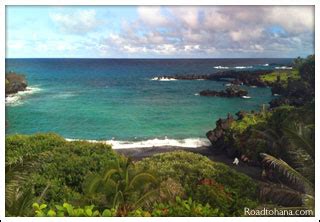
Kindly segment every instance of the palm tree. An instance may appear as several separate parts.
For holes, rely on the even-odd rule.
[[[287,185],[279,184],[262,184],[261,196],[266,197],[284,206],[301,206],[310,209],[314,209],[314,192],[313,179],[314,175],[309,176],[306,172],[312,171],[312,167],[307,167],[307,165],[314,161],[315,156],[314,143],[314,124],[305,125],[301,122],[294,122],[289,126],[284,126],[281,130],[281,136],[277,138],[284,138],[286,146],[279,146],[282,144],[274,141],[267,142],[269,145],[273,143],[279,144],[273,148],[280,149],[285,149],[289,155],[289,159],[294,163],[295,167],[291,166],[286,162],[269,154],[261,153],[262,163],[265,168],[274,171],[272,172],[280,177],[280,181],[285,183]],[[264,137],[265,140],[272,139],[272,137]],[[307,170],[303,171],[299,165],[303,168],[308,168]]]
[[[6,163],[5,170],[5,206],[6,216],[30,216],[32,213],[32,205],[35,201],[39,202],[43,197],[50,186],[49,183],[38,198],[34,196],[33,186],[27,184],[30,173],[31,170],[37,167],[40,163],[35,160],[33,156],[29,156],[15,163],[11,164]],[[48,155],[44,153],[40,155]]]
[[[292,145],[305,151],[314,161],[315,157],[315,148],[314,144],[315,140],[314,135],[314,124],[305,125],[301,123],[296,122],[295,121],[291,127],[285,127],[283,130],[285,135],[289,140]]]
[[[110,207],[117,210],[118,216],[126,216],[129,211],[135,209],[144,204],[148,204],[159,192],[159,185],[157,179],[151,174],[147,172],[138,172],[134,167],[133,162],[129,159],[117,159],[116,164],[113,166],[107,168],[103,174],[92,174],[87,177],[84,183],[84,192],[88,195],[93,195],[98,193],[106,195],[106,200],[109,200],[109,206],[107,205],[104,207]]]
[[[259,144],[264,144],[268,148],[268,152],[278,156],[282,156],[286,150],[284,149],[288,146],[288,142],[286,137],[280,133],[274,130],[269,128],[270,129],[261,130],[251,129],[251,131],[256,134],[255,135],[252,139],[249,139],[249,142],[256,144],[261,143]]]
[[[314,209],[314,188],[311,182],[290,166],[285,162],[272,156],[265,153],[261,153],[260,156],[263,158],[262,162],[265,167],[275,170],[275,172],[286,178],[288,182],[289,187],[281,185],[268,184],[264,184],[262,187],[260,195],[265,198],[268,196],[276,202],[286,206],[299,205],[300,202],[302,206],[310,209]],[[272,189],[267,190],[272,186]]]

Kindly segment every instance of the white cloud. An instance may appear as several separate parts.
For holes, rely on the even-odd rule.
[[[168,19],[162,13],[161,7],[157,6],[140,6],[137,11],[140,19],[143,23],[154,27],[166,25],[168,23]]]
[[[266,14],[266,18],[267,22],[273,23],[279,25],[289,32],[298,33],[309,31],[314,29],[314,8],[309,6],[274,6],[270,11],[270,13]]]
[[[21,40],[9,40],[6,45],[8,49],[12,49],[17,50],[23,49],[26,45],[25,41]]]
[[[91,31],[95,30],[98,26],[99,22],[96,16],[96,12],[97,11],[89,9],[91,10],[79,10],[69,14],[55,13],[51,14],[50,16],[52,20],[63,32],[77,34],[84,34]]]
[[[159,56],[169,57],[178,56],[184,57],[188,56],[211,57],[232,57],[236,55],[249,56],[287,56],[289,52],[313,51],[314,20],[313,7],[295,6],[213,6],[202,7],[190,6],[160,7],[154,6],[137,7],[138,16],[136,20],[129,21],[124,18],[119,29],[100,38],[98,45],[90,45],[96,48],[101,55],[134,56],[138,57]],[[65,27],[77,27],[81,23],[90,30],[97,23],[95,13],[90,12],[85,19],[70,20],[69,14],[55,18]],[[68,46],[60,46],[64,50],[68,50]]]

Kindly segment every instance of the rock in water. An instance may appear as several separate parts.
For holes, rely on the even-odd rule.
[[[18,74],[14,73],[9,73],[5,75],[5,92],[6,96],[12,94],[17,93],[17,92],[26,90],[27,84],[27,82],[25,76],[23,75]]]

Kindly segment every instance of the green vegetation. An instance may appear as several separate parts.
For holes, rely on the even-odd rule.
[[[137,171],[132,162],[128,159],[122,159],[117,159],[117,160],[113,167],[111,164],[102,174],[89,174],[84,183],[84,191],[89,201],[92,201],[98,198],[99,205],[103,207],[108,207],[117,210],[119,216],[126,216],[128,212],[138,208],[138,207],[151,203],[147,202],[154,200],[159,192],[159,185],[157,179],[150,173],[143,171]]]
[[[6,136],[6,216],[13,216],[151,216],[224,216],[242,215],[243,206],[257,206],[257,184],[250,178],[231,169],[223,164],[213,162],[204,156],[182,151],[156,155],[135,163],[125,157],[117,155],[108,145],[81,141],[68,142],[56,134],[36,134],[31,136],[19,135]]]
[[[315,112],[314,93],[315,89],[314,84],[315,71],[314,54],[304,59],[299,58],[294,61],[294,69],[290,71],[281,71],[280,76],[275,72],[261,77],[264,81],[268,81],[272,87],[272,93],[281,95],[277,98],[270,102],[271,109],[263,108],[260,112],[252,113],[247,113],[241,112],[236,120],[230,117],[226,120],[220,121],[215,130],[209,131],[208,138],[212,138],[213,148],[224,151],[229,155],[241,157],[244,162],[254,165],[261,165],[263,168],[261,177],[264,182],[259,182],[259,196],[260,204],[268,204],[285,207],[294,207],[298,209],[314,209],[315,156]]]
[[[147,169],[155,171],[160,179],[164,180],[171,178],[181,184],[185,192],[185,196],[191,196],[194,200],[204,204],[208,203],[212,206],[218,208],[220,212],[226,215],[242,215],[244,206],[256,207],[257,195],[257,185],[252,179],[231,169],[225,165],[220,163],[216,163],[201,155],[180,151],[178,151],[169,153],[159,154],[143,160],[138,163],[139,167],[145,170]]]
[[[275,71],[271,73],[264,75],[263,74],[260,78],[261,80],[270,84],[276,83],[279,82],[284,85],[287,85],[288,81],[291,80],[299,80],[300,78],[299,72],[297,69],[293,69],[291,70],[281,70]]]
[[[162,216],[166,217],[179,216],[202,216],[206,217],[213,216],[225,216],[217,209],[213,209],[209,204],[203,205],[194,201],[190,198],[187,200],[183,200],[177,196],[175,200],[169,203],[165,203],[155,204],[153,209],[151,212],[144,210],[140,208],[129,212],[127,216],[134,217],[148,217],[153,216],[158,217]],[[75,207],[69,203],[65,203],[62,205],[56,205],[50,208],[45,204],[34,203],[33,207],[36,217],[66,217],[64,216],[72,217],[107,217],[116,216],[116,210],[112,209],[105,209],[100,211],[93,205],[86,206],[82,207]]]
[[[41,196],[44,190],[47,190],[43,196],[43,201],[50,202],[62,202],[65,200],[76,199],[80,197],[82,192],[82,183],[89,172],[95,171],[97,172],[103,169],[107,163],[114,160],[118,157],[111,148],[111,146],[99,143],[92,143],[81,141],[67,142],[61,137],[55,134],[36,134],[32,136],[14,135],[6,137],[6,186],[13,183],[12,187],[21,187],[21,192],[28,190],[28,194],[35,198]],[[9,195],[14,200],[8,201],[16,206],[15,201],[17,193],[12,189],[16,195]],[[32,167],[25,167],[28,165],[32,165]],[[19,177],[26,177],[24,180]],[[15,175],[10,177],[8,175]],[[27,213],[22,215],[29,215]]]

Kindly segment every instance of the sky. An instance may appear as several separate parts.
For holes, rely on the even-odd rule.
[[[275,57],[292,58],[299,56],[303,57],[314,53],[314,6],[308,6],[6,6],[6,58],[13,58],[259,58]]]

